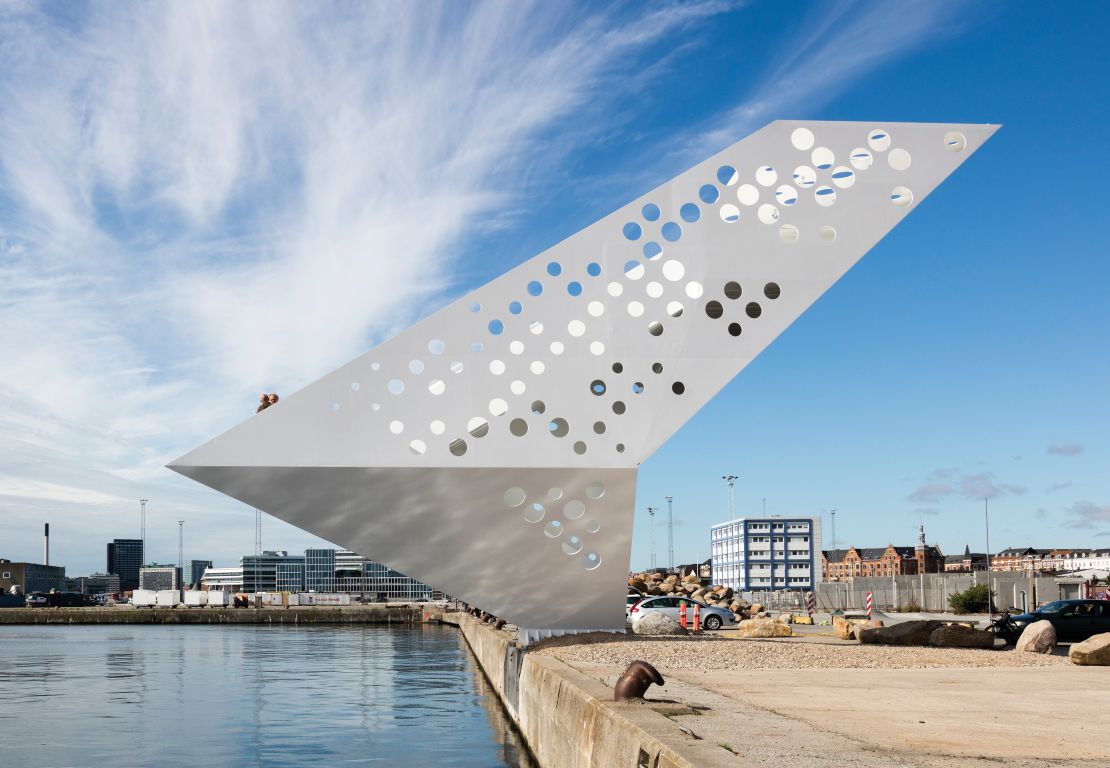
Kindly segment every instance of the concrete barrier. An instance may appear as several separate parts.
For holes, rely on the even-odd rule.
[[[541,768],[614,768],[647,766],[651,768],[736,767],[736,758],[715,745],[708,745],[685,734],[675,723],[642,703],[613,703],[612,688],[581,673],[556,658],[524,653],[509,633],[497,630],[463,613],[447,613],[443,622],[458,625],[489,681],[498,694]]]

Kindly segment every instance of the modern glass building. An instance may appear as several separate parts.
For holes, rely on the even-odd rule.
[[[306,549],[305,554],[304,588],[308,591],[313,592],[330,593],[335,591],[336,571],[336,550],[328,548],[318,548],[316,549]]]
[[[191,560],[185,562],[184,579],[185,586],[193,586],[199,583],[206,569],[213,566],[213,562],[209,560]]]
[[[265,551],[258,555],[245,555],[241,558],[242,576],[243,580],[242,589],[246,592],[298,591],[303,589],[305,556],[290,555],[285,551]],[[279,571],[281,576],[281,586],[279,586]]]
[[[144,562],[143,539],[115,539],[107,545],[107,573],[118,575],[120,579],[120,590],[128,591],[139,588],[139,574]]]
[[[154,564],[140,569],[140,589],[151,590],[182,590],[182,574],[181,569],[173,565],[160,565]]]
[[[767,518],[739,518],[711,526],[712,582],[741,591],[782,590],[810,590],[822,579],[821,540],[821,519],[816,517],[802,517],[796,518],[771,517]]]

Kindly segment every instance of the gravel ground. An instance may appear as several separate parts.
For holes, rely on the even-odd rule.
[[[598,633],[552,638],[530,648],[528,652],[556,657],[572,665],[577,664],[624,666],[636,659],[644,660],[661,669],[711,670],[716,669],[807,669],[854,668],[877,669],[1016,667],[1041,667],[1070,665],[1066,655],[1048,655],[986,650],[817,644],[710,638],[688,639],[659,639]]]

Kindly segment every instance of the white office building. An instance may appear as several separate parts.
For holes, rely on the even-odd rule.
[[[822,578],[821,543],[821,519],[817,517],[789,517],[773,516],[764,518],[740,518],[713,525],[710,530],[712,561],[712,583],[727,586],[739,591],[784,590],[811,590]]]

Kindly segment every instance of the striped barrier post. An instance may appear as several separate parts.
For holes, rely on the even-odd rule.
[[[700,608],[699,604],[695,603],[693,607],[693,630],[695,633],[700,632]]]
[[[816,604],[815,593],[811,591],[807,595],[806,601],[807,607],[807,613],[811,619],[815,611]]]
[[[685,601],[680,601],[680,608],[679,612],[680,624],[683,629],[687,629],[687,605]]]
[[[866,611],[868,620],[872,620],[873,604],[873,594],[869,590],[866,597]]]

